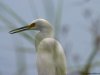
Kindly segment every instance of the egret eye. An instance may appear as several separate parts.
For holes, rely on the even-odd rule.
[[[33,23],[28,26],[29,29],[36,28],[36,23]]]
[[[33,23],[28,27],[32,28],[37,26],[35,25],[37,24]]]

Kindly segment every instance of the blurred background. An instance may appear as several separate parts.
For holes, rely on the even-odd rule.
[[[34,40],[36,32],[32,31],[20,32],[22,33],[12,35],[8,33],[11,30],[18,27],[24,26],[28,23],[29,23],[33,20],[37,19],[38,18],[42,18],[46,19],[51,23],[55,30],[55,35],[56,39],[58,39],[62,45],[65,51],[67,62],[67,74],[70,75],[100,75],[100,0],[0,0],[0,75],[37,75],[36,62],[36,54],[34,44]]]

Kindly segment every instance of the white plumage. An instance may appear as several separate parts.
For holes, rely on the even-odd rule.
[[[37,58],[37,64],[39,72],[37,73],[40,75],[66,75],[66,67],[65,63],[66,65],[65,56],[63,50],[59,42],[58,43],[55,39],[51,38],[47,38],[43,40],[42,40],[39,45],[38,47]]]
[[[36,37],[35,44],[37,55],[37,63],[38,75],[66,75],[66,60],[63,48],[62,47],[58,41],[54,39],[53,32],[53,28],[52,28],[50,23],[47,23],[49,22],[43,19],[38,19],[36,20],[35,20],[30,24],[24,27],[23,27],[10,31],[11,34],[19,32],[26,30],[37,30],[40,32],[36,35],[35,39]]]

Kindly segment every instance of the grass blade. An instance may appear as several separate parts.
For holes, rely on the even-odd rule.
[[[23,25],[28,24],[22,19],[21,18],[21,17],[14,12],[10,7],[6,5],[2,2],[0,0],[0,6],[8,13],[13,17],[20,23]]]
[[[63,0],[58,0],[57,8],[55,14],[55,36],[58,36],[60,28],[62,17],[63,5]]]
[[[42,0],[45,11],[46,16],[49,21],[53,24],[54,18],[54,5],[52,0]]]
[[[36,16],[34,17],[38,18],[38,14],[37,9],[35,5],[35,1],[33,0],[28,0],[31,10],[33,16]],[[34,14],[35,14],[36,15],[34,15]]]
[[[0,15],[0,19],[6,24],[7,28],[12,29],[12,28],[16,28],[16,26],[14,26],[14,24],[4,17],[5,16]],[[34,44],[34,40],[32,36],[24,32],[20,34],[22,35],[20,36],[23,36],[26,40],[30,40],[28,41],[32,43],[33,44]]]

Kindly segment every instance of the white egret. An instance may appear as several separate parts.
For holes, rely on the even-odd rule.
[[[11,32],[10,30],[10,34],[12,34],[27,30],[37,30],[39,31],[35,38],[36,38],[35,43],[36,50],[37,56],[37,65],[38,75],[66,75],[66,60],[63,48],[62,47],[58,41],[54,39],[53,30],[53,29],[50,23],[47,21],[43,19],[37,19],[35,20],[31,23],[26,26],[12,30]]]

